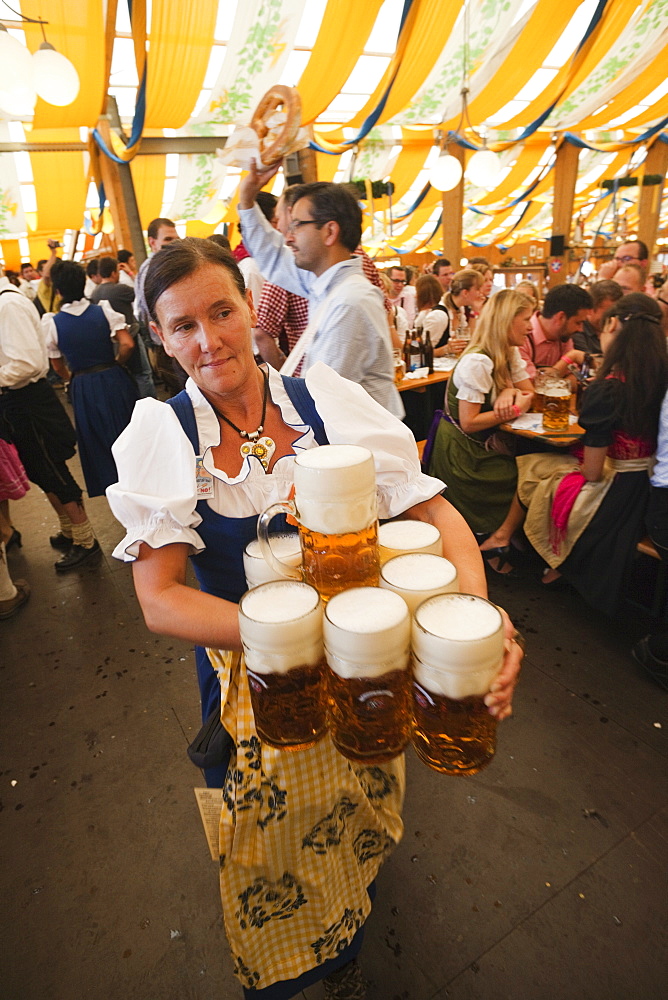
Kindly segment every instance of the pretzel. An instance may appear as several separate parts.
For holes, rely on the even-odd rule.
[[[268,166],[275,163],[284,157],[297,136],[301,125],[301,103],[298,91],[294,88],[276,84],[263,96],[254,113],[250,125],[259,137],[260,158],[263,165]],[[283,109],[287,119],[280,126],[268,124],[266,119],[279,109]],[[265,140],[268,136],[271,141],[265,146]]]

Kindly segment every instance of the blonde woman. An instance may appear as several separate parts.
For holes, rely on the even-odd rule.
[[[446,416],[438,426],[429,471],[446,482],[448,499],[463,515],[475,533],[484,534],[494,531],[504,520],[516,490],[517,472],[514,457],[498,450],[499,445],[493,434],[500,424],[529,410],[533,395],[533,388],[519,350],[531,328],[532,300],[510,288],[493,295],[480,318],[475,335],[459,360],[448,383],[445,399]],[[504,553],[491,552],[482,555],[497,572],[503,571]]]

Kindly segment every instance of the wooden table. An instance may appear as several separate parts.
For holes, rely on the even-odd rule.
[[[450,378],[451,371],[435,371],[423,378],[415,379],[404,378],[397,386],[399,392],[424,390],[428,387],[437,383],[446,381]]]
[[[576,423],[570,425],[568,432],[538,432],[528,429],[515,427],[511,422],[500,424],[500,429],[522,438],[528,439],[555,447],[560,448],[565,448],[577,442],[585,433],[585,429]]]
[[[430,428],[435,410],[443,408],[445,385],[451,373],[447,371],[435,371],[434,373],[423,378],[415,379],[403,379],[397,387],[402,396],[406,414],[404,421],[415,437],[416,441],[420,441],[426,438]]]

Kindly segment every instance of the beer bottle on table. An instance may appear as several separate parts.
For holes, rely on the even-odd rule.
[[[406,372],[411,371],[412,360],[411,349],[411,335],[409,331],[407,331],[402,351]]]
[[[414,329],[412,332],[411,353],[411,370],[415,370],[423,366],[423,357],[422,342],[419,330]]]
[[[432,374],[434,370],[434,352],[428,329],[426,330],[424,335],[423,356],[423,365],[428,368],[429,374]]]

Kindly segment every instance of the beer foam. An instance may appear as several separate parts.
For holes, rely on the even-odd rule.
[[[373,587],[366,588],[354,588],[343,592],[331,598],[326,611],[326,618],[335,626],[346,631],[364,634],[386,631],[400,624],[406,617],[406,606],[404,601],[392,592]]]
[[[440,532],[436,526],[427,522],[411,520],[400,520],[384,523],[379,528],[379,544],[385,548],[409,551],[424,548],[438,542],[440,538]]]
[[[243,615],[254,621],[266,624],[288,622],[302,617],[312,611],[319,601],[317,593],[310,586],[294,581],[276,581],[250,591],[242,598]]]
[[[295,502],[299,521],[310,530],[325,534],[342,534],[364,530],[377,518],[375,468],[372,455],[367,449],[351,445],[327,445],[305,451],[297,457],[294,468]]]
[[[301,548],[299,539],[299,535],[295,532],[283,534],[273,534],[269,535],[269,541],[273,550],[278,558],[285,561],[294,566],[298,565],[301,560]],[[246,546],[246,552],[249,557],[257,559],[263,559],[259,541],[255,539]]]
[[[327,445],[306,451],[298,456],[297,463],[301,468],[312,469],[343,469],[366,463],[372,455],[366,448],[353,445]]]
[[[487,638],[497,632],[502,622],[499,610],[488,602],[472,595],[454,594],[452,595],[440,595],[430,599],[420,606],[416,614],[416,622],[432,635],[451,640],[473,641]]]
[[[324,622],[324,636],[326,655],[332,669],[344,676],[371,676],[407,667],[410,635],[410,614],[403,599],[391,591],[373,587],[359,587],[342,592],[332,597],[327,606]]]
[[[456,578],[456,570],[452,563],[440,556],[424,553],[411,553],[395,557],[384,564],[382,571],[382,576],[385,581],[392,586],[407,590],[432,591],[440,587],[449,585]]]
[[[256,674],[284,674],[295,668],[317,664],[323,657],[323,645],[321,635],[317,638],[300,639],[297,648],[270,651],[254,649],[244,643],[244,654],[247,667]]]
[[[547,386],[542,391],[542,395],[553,398],[570,398],[571,393],[568,387]]]

